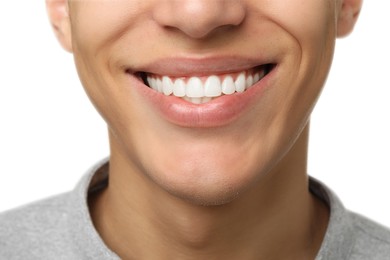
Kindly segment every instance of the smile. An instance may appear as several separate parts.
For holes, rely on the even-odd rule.
[[[178,77],[164,76],[148,73],[141,73],[141,77],[145,85],[149,86],[152,89],[166,96],[172,96],[179,97],[194,104],[203,104],[211,101],[218,97],[225,95],[231,95],[235,93],[243,93],[265,77],[272,70],[272,64],[266,64],[247,70],[239,72],[225,74],[204,76]]]
[[[270,55],[254,58],[256,59],[240,56],[191,58],[177,57],[157,59],[152,62],[133,68],[125,67],[125,72],[129,81],[126,85],[129,90],[134,93],[149,111],[153,111],[152,116],[157,116],[154,120],[162,119],[166,122],[182,127],[198,129],[230,126],[233,122],[242,122],[252,115],[267,93],[266,89],[273,87],[280,70],[280,61]]]

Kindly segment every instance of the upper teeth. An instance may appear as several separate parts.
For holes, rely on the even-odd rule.
[[[147,75],[147,81],[150,87],[155,90],[168,96],[173,95],[177,97],[181,97],[188,101],[198,104],[207,102],[211,100],[215,97],[218,97],[225,94],[228,95],[238,92],[243,92],[260,80],[265,76],[265,71],[263,69],[255,73],[247,71],[232,75],[228,75],[218,76],[214,75],[205,77],[198,77],[194,76],[189,78],[173,78],[166,76],[159,77],[154,75]]]

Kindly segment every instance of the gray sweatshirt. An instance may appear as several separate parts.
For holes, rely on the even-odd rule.
[[[106,246],[95,229],[90,216],[87,203],[87,194],[101,188],[107,184],[107,162],[103,161],[94,166],[81,180],[73,191],[37,202],[0,214],[0,260],[6,260],[21,259],[25,260],[66,259],[72,260],[83,259],[121,259]],[[336,195],[323,184],[311,178],[310,183],[310,191],[328,204],[331,212],[328,227],[320,250],[315,260],[390,260],[390,230],[361,216],[346,210]]]

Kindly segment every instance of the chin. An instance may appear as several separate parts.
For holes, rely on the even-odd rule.
[[[241,196],[261,179],[275,162],[272,157],[279,149],[265,151],[261,141],[253,142],[254,138],[245,138],[229,133],[218,132],[218,138],[215,138],[215,133],[210,136],[196,136],[196,138],[185,138],[176,133],[176,139],[166,138],[170,142],[159,145],[160,141],[153,139],[147,143],[153,143],[153,149],[146,149],[141,159],[142,174],[146,175],[148,180],[152,182],[153,189],[164,191],[176,198],[197,205],[211,206],[227,204]],[[252,136],[248,130],[248,136]]]
[[[227,204],[235,200],[253,185],[259,177],[253,170],[243,169],[240,171],[233,169],[228,169],[224,167],[219,169],[214,165],[212,167],[205,167],[205,165],[200,165],[196,168],[188,169],[177,169],[174,171],[170,171],[170,175],[161,175],[152,177],[153,181],[161,188],[176,198],[195,205],[208,206],[217,206]]]
[[[189,186],[185,185],[181,187],[176,186],[174,187],[170,186],[165,188],[167,192],[176,197],[186,202],[194,205],[203,206],[219,206],[227,204],[233,201],[238,198],[241,192],[246,189],[242,187],[235,187],[234,185],[228,186],[222,184],[218,185],[214,185],[198,183],[199,184],[190,184]]]

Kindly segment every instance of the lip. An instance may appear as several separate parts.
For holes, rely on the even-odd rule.
[[[143,102],[149,106],[165,120],[175,125],[190,128],[209,128],[227,126],[248,112],[260,101],[265,89],[270,85],[270,79],[273,78],[278,67],[276,62],[275,65],[269,73],[258,82],[244,92],[227,95],[223,95],[203,104],[194,104],[174,96],[166,96],[146,86],[142,80],[136,73],[126,70],[130,86],[134,87],[136,91],[145,102]],[[143,68],[137,68],[138,71],[160,75],[166,75],[178,77],[184,77],[225,74],[247,70],[266,63],[261,63],[248,59],[238,59],[233,57],[225,59],[163,59]]]
[[[243,71],[265,64],[277,64],[278,62],[269,58],[263,57],[254,59],[252,58],[233,56],[234,55],[226,57],[195,57],[191,58],[187,57],[167,58],[160,59],[136,68],[136,70],[127,68],[127,71],[131,73],[142,72],[175,77],[181,77],[200,76],[224,74]]]

